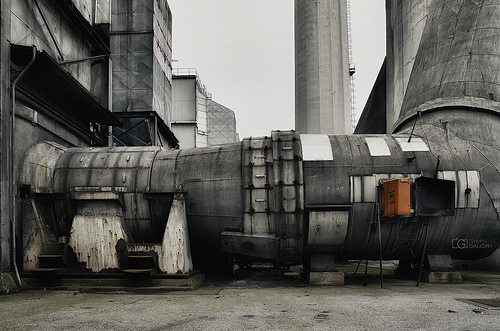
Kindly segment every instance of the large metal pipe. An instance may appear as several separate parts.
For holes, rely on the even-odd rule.
[[[499,122],[495,115],[486,113],[471,121],[466,110],[449,111],[448,124],[443,126],[438,112],[421,117],[417,136],[408,143],[408,134],[388,135],[299,135],[294,132],[273,132],[271,137],[247,139],[240,143],[220,147],[175,151],[167,151],[156,148],[76,148],[68,150],[60,156],[53,171],[53,184],[34,178],[25,180],[39,185],[32,192],[69,193],[81,189],[106,188],[123,194],[125,220],[133,242],[157,242],[156,231],[165,227],[166,217],[160,217],[162,198],[166,201],[168,192],[187,191],[187,214],[192,246],[195,251],[218,255],[223,253],[272,260],[279,265],[300,264],[307,253],[330,253],[341,259],[378,259],[379,248],[376,236],[381,235],[384,258],[408,260],[423,249],[425,223],[428,227],[427,254],[450,254],[453,258],[472,259],[489,256],[499,244],[500,225],[491,189],[500,182],[499,172],[488,171],[487,154],[495,152],[497,147],[492,146],[489,152],[484,149],[464,148],[472,142],[455,132],[456,124],[467,120],[470,128],[482,129],[488,123]],[[433,176],[439,157],[438,177],[454,181],[454,215],[425,217],[412,212],[407,215],[382,218],[380,233],[373,225],[378,222],[374,213],[381,179],[410,178],[415,181],[423,176]],[[471,241],[471,247],[463,247],[461,240]],[[329,225],[324,222],[325,217],[335,221]],[[492,133],[496,141],[498,133]]]

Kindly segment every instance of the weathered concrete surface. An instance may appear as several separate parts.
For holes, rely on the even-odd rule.
[[[477,274],[467,271],[464,275],[464,284],[436,285],[422,284],[417,288],[414,281],[402,281],[386,276],[384,288],[380,287],[376,273],[367,277],[347,275],[345,287],[311,287],[296,279],[272,277],[255,273],[243,279],[234,278],[226,281],[209,280],[203,288],[189,292],[172,292],[153,295],[116,293],[109,294],[84,293],[69,291],[31,291],[10,295],[0,296],[0,330],[215,330],[469,330],[497,330],[499,326],[500,310],[482,308],[460,300],[465,299],[488,298],[500,298],[500,275],[492,273]]]
[[[349,69],[347,27],[347,10],[345,1],[318,0],[295,0],[295,104],[295,130],[300,133],[316,133],[339,134],[351,133],[351,124],[349,90]]]
[[[16,277],[14,273],[9,271],[3,271],[5,272],[0,272],[0,295],[5,294],[9,294],[14,293],[20,291],[25,291],[29,289],[30,288],[29,284],[22,280],[20,285],[18,285],[16,281]]]
[[[391,132],[394,124],[398,119],[406,90],[422,35],[427,19],[428,9],[434,0],[386,0],[386,20],[387,34],[386,38],[387,50],[386,60],[387,66],[387,95],[386,132]]]
[[[345,284],[344,273],[342,272],[309,272],[308,279],[309,277],[309,284],[314,286],[319,285],[343,286]]]
[[[15,281],[15,276],[11,273],[13,272],[0,272],[0,294],[8,294],[16,292],[20,291]]]

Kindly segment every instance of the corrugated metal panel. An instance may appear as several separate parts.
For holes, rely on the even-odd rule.
[[[273,157],[275,213],[276,233],[280,239],[278,261],[281,264],[295,264],[300,263],[302,259],[304,240],[304,194],[303,169],[301,165],[302,153],[299,134],[292,131],[284,132],[276,131],[272,133],[273,153]]]
[[[172,91],[172,116],[171,118],[173,123],[178,122],[191,121],[196,122],[197,97],[196,90],[196,75],[191,77],[186,77],[176,78],[173,80]]]
[[[242,143],[242,180],[244,199],[244,208],[245,212],[244,217],[243,228],[245,234],[252,234],[275,233],[274,208],[274,192],[272,186],[274,179],[274,174],[272,170],[273,165],[272,160],[272,139],[266,138],[244,139]]]
[[[90,22],[93,23],[98,24],[105,23],[109,24],[111,21],[111,0],[95,0],[95,7],[94,9],[95,13],[94,18],[95,18],[94,22]]]
[[[174,134],[179,141],[180,148],[183,149],[192,148],[196,147],[196,123],[172,123],[171,129]]]
[[[153,111],[169,126],[171,121],[172,91],[172,75],[171,68],[172,46],[171,42],[172,28],[172,17],[167,2],[148,0],[132,1],[118,0],[112,2],[112,22],[110,36],[110,41],[112,52],[111,58],[113,65],[113,112],[138,111],[142,112]]]

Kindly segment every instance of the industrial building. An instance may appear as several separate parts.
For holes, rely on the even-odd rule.
[[[212,95],[207,88],[202,82],[196,69],[192,68],[185,68],[181,69],[174,69],[173,78],[172,94],[173,98],[171,127],[176,136],[181,141],[180,148],[182,149],[222,145],[239,141],[238,135],[236,131],[236,120],[234,112],[230,109],[219,104],[212,99]]]
[[[197,74],[173,75],[171,64],[171,14],[165,1],[122,1],[20,0],[1,4],[1,168],[0,263],[3,283],[13,280],[12,290],[22,285],[21,275],[38,275],[53,279],[67,275],[116,275],[129,279],[188,276],[197,268],[209,266],[222,269],[264,260],[282,268],[301,264],[311,284],[344,284],[344,275],[334,268],[338,260],[399,260],[398,272],[431,282],[459,282],[462,275],[453,268],[453,261],[487,259],[500,245],[500,233],[499,82],[494,69],[500,65],[500,3],[484,0],[386,1],[388,16],[388,54],[355,134],[348,134],[350,129],[347,6],[344,1],[296,0],[296,51],[297,131],[274,131],[265,136],[210,147],[211,112],[231,113],[226,109],[212,103]],[[185,149],[175,130],[193,147]]]
[[[0,164],[2,176],[1,188],[0,245],[0,268],[9,276],[12,270],[19,283],[18,271],[23,269],[22,251],[26,243],[22,230],[21,194],[19,180],[22,175],[22,164],[28,149],[39,142],[50,141],[55,148],[96,146],[157,146],[168,149],[179,147],[180,141],[172,130],[172,14],[167,2],[150,0],[138,1],[81,1],[17,0],[0,3],[2,24],[0,29],[1,41],[1,128],[2,156]],[[55,240],[63,240],[59,234]]]

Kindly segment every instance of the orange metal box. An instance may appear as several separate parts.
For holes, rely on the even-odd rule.
[[[411,214],[410,197],[411,178],[401,178],[399,179],[383,179],[382,200],[382,205],[383,211],[382,216],[407,215]]]

